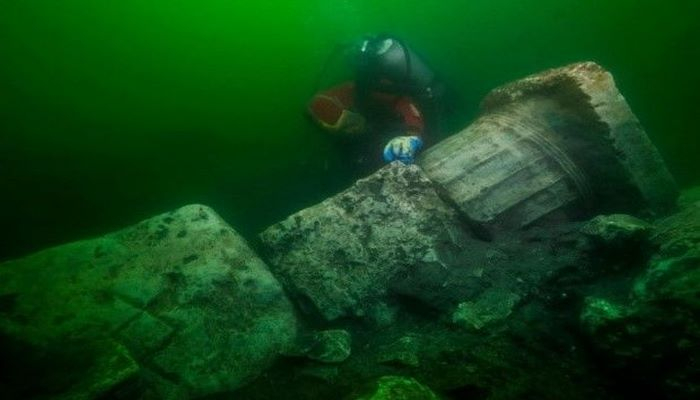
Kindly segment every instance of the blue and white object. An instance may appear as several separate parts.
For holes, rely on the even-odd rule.
[[[411,164],[415,161],[415,157],[418,152],[423,146],[423,142],[421,138],[417,136],[399,136],[390,140],[383,150],[383,157],[386,162],[390,162],[398,160],[406,164]]]

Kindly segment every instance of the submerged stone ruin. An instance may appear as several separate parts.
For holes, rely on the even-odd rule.
[[[414,165],[390,164],[338,194],[274,224],[248,243],[206,206],[190,205],[103,237],[60,246],[0,264],[0,341],[5,373],[0,382],[3,398],[118,399],[524,399],[624,399],[642,394],[661,399],[694,399],[700,395],[698,356],[700,301],[700,192],[685,191],[679,202],[673,180],[607,71],[592,63],[582,63],[534,75],[494,90],[483,102],[481,116],[464,130],[427,150]]]
[[[95,239],[77,242],[42,251],[22,259],[3,263],[0,267],[0,283],[2,348],[8,372],[5,392],[11,397],[28,398],[43,396],[77,399],[99,398],[113,392],[124,392],[124,399],[143,395],[152,398],[188,398],[235,389],[267,368],[278,354],[287,350],[295,339],[297,322],[291,305],[278,282],[242,238],[208,207],[192,205],[144,221],[132,227]]]
[[[674,207],[677,194],[674,182],[658,153],[615,85],[612,76],[595,63],[588,62],[546,71],[495,89],[483,100],[481,116],[465,129],[427,150],[417,161],[429,178],[444,187],[461,210],[470,217],[482,223],[511,229],[523,227],[554,215],[563,219],[579,218],[588,215],[621,211],[644,215],[664,214]]]

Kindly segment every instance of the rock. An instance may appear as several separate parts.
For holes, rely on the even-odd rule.
[[[418,367],[420,363],[418,352],[421,346],[419,337],[414,335],[407,335],[400,338],[396,341],[380,349],[378,356],[378,362],[384,364],[408,366],[409,367]]]
[[[700,248],[684,256],[666,259],[656,260],[642,278],[637,281],[633,289],[632,294],[637,302],[647,303],[662,302],[668,302],[692,311],[700,311]]]
[[[659,255],[668,258],[682,256],[695,249],[700,248],[700,203],[694,203],[686,207],[680,212],[669,217],[656,222],[656,228],[651,241],[660,248]]]
[[[677,302],[688,308],[700,311],[700,246],[700,203],[694,203],[686,207],[677,214],[656,222],[654,234],[651,241],[658,247],[658,251],[645,275],[635,283],[632,294],[638,301],[647,302],[652,300],[660,302],[667,300]]]
[[[593,213],[667,213],[674,207],[677,195],[675,184],[663,161],[615,85],[612,75],[595,63],[586,62],[546,71],[503,86],[492,91],[483,101],[481,116],[464,130],[427,150],[417,160],[430,179],[442,185],[467,216],[476,221],[504,229],[518,228],[545,219],[567,219],[584,217]]]
[[[472,239],[467,225],[454,210],[442,201],[434,186],[416,165],[406,166],[398,162],[388,165],[339,194],[319,204],[301,211],[265,230],[259,237],[266,248],[270,266],[288,289],[289,293],[309,312],[316,311],[329,321],[344,316],[365,316],[369,314],[380,319],[393,318],[389,315],[384,317],[375,315],[377,310],[387,303],[387,296],[396,292],[437,304],[442,301],[440,288],[449,273],[462,270],[467,275],[472,273],[466,259]]]
[[[0,263],[0,333],[9,340],[18,340],[25,344],[27,352],[59,351],[67,343],[89,343],[103,341],[128,350],[121,358],[133,358],[140,368],[139,376],[146,390],[173,393],[180,397],[200,396],[235,389],[264,370],[295,339],[296,322],[291,305],[278,282],[240,236],[208,207],[192,205],[144,221],[132,227],[99,238],[72,243],[45,250],[22,259]],[[79,383],[82,387],[100,387],[102,392],[119,383],[116,377],[129,375],[135,369],[128,363],[116,363],[125,366],[114,377],[114,383],[96,376],[92,366],[67,378],[89,380]],[[67,350],[67,358],[80,357],[81,345]],[[101,349],[93,357],[100,361],[115,350]],[[63,396],[74,396],[69,388],[78,382],[68,381]],[[160,384],[171,388],[152,389]],[[99,365],[114,365],[110,360]]]
[[[372,391],[367,394],[357,397],[356,400],[437,400],[440,398],[427,387],[423,385],[414,379],[409,377],[397,376],[385,376],[378,379]]]
[[[624,303],[603,299],[588,298],[582,314],[582,322],[601,358],[614,373],[631,380],[628,386],[637,386],[657,398],[668,399],[694,399],[700,397],[700,385],[695,377],[700,376],[700,349],[694,344],[700,342],[700,235],[697,230],[700,225],[700,207],[690,206],[680,213],[657,222],[653,239],[659,248],[645,272],[635,279],[631,290]],[[633,376],[644,377],[639,381],[634,381]]]
[[[131,357],[127,349],[123,346],[113,342],[106,346],[112,351],[96,352],[99,357],[96,361],[85,373],[81,380],[81,383],[71,388],[70,395],[65,395],[57,397],[59,399],[71,399],[71,400],[99,398],[113,390],[131,379],[135,378],[140,369],[138,365]]]
[[[517,294],[506,292],[499,290],[488,290],[476,300],[464,302],[460,303],[452,316],[452,322],[463,327],[468,329],[479,330],[485,326],[505,319],[511,314],[515,305],[519,302],[520,298]]]
[[[640,219],[632,216],[620,214],[597,216],[588,222],[582,227],[581,232],[592,238],[596,242],[607,247],[619,248],[631,243],[638,243],[648,238],[651,232],[651,225]]]
[[[336,329],[332,330],[327,330],[314,333],[305,348],[303,352],[310,359],[327,363],[339,363],[344,361],[351,355],[351,344],[352,340],[350,333],[341,329]]]
[[[700,342],[700,300],[700,257],[690,260],[655,263],[649,271],[636,282],[632,302],[625,305],[617,304],[605,299],[588,299],[582,314],[582,322],[609,373],[621,376],[621,385],[653,393],[655,398],[668,399],[696,399],[700,394],[700,385],[695,378],[700,372],[697,361],[700,357],[700,352],[694,344]],[[637,382],[635,377],[639,377],[643,381]],[[658,365],[666,365],[660,370]]]
[[[590,297],[585,299],[584,307],[581,315],[581,319],[584,327],[589,333],[596,334],[612,321],[620,319],[629,315],[629,310],[625,307],[605,299],[593,297]]]

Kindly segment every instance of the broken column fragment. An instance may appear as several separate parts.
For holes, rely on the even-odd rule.
[[[464,263],[471,241],[468,230],[460,220],[459,213],[441,200],[433,184],[417,166],[405,166],[397,162],[386,166],[343,192],[312,207],[305,209],[266,229],[260,236],[269,253],[270,265],[274,272],[301,304],[309,304],[328,320],[344,316],[359,316],[375,314],[375,310],[385,307],[386,295],[392,290],[438,304],[440,300],[426,297],[442,295],[437,289],[445,282],[449,273],[463,270],[466,275],[474,272]]]
[[[665,213],[674,206],[677,192],[674,182],[658,153],[615,85],[612,75],[591,61],[546,71],[497,88],[483,100],[481,116],[462,131],[427,150],[417,161],[430,179],[444,186],[458,206],[472,219],[490,225],[506,228],[519,228],[555,214],[565,219],[603,213]]]
[[[52,382],[51,393],[41,392],[42,386],[15,389],[18,398],[40,397],[94,398],[116,390],[130,393],[116,397],[137,398],[141,389],[149,392],[148,398],[188,398],[235,389],[267,368],[277,355],[293,344],[296,333],[296,321],[292,308],[279,283],[241,237],[214,212],[206,206],[192,205],[144,221],[132,227],[99,238],[72,243],[39,252],[24,258],[0,264],[0,343],[6,351],[21,352],[11,366],[15,369],[30,371],[35,380]],[[122,353],[125,362],[104,362]],[[105,369],[104,373],[94,374],[97,367]],[[56,355],[47,360],[45,354]]]

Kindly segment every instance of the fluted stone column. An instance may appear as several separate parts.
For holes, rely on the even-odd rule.
[[[427,150],[417,161],[429,178],[443,186],[464,213],[478,222],[503,228],[522,227],[554,214],[567,219],[598,213],[625,212],[635,214],[663,214],[673,207],[677,194],[675,184],[662,159],[615,85],[612,75],[591,61],[546,71],[508,84],[494,90],[483,100],[481,116],[462,131]]]

